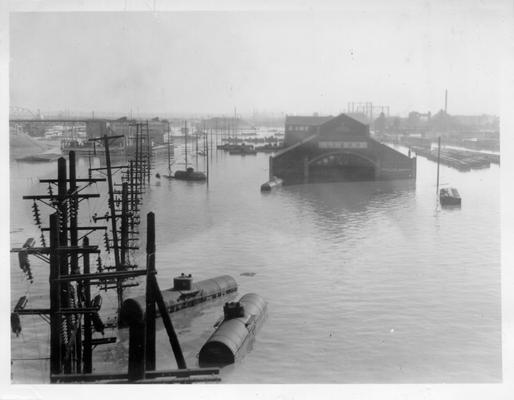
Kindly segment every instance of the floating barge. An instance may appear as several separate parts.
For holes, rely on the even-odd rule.
[[[282,145],[274,144],[269,144],[270,143],[260,146],[258,146],[254,149],[258,152],[271,153],[276,152],[284,148],[283,147]]]
[[[441,149],[440,159],[440,163],[463,172],[469,171],[473,169],[489,168],[492,160],[499,162],[499,156],[459,150],[455,149]],[[433,150],[415,146],[410,149],[417,154],[430,160],[437,162],[437,150]]]
[[[242,145],[232,145],[229,149],[229,154],[232,155],[256,155],[257,153],[253,145],[247,145],[244,143],[240,144]]]

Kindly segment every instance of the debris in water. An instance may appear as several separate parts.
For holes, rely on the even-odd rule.
[[[239,275],[244,276],[248,276],[252,277],[256,275],[256,273],[254,272],[244,272]]]

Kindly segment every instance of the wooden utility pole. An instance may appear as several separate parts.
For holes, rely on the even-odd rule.
[[[148,183],[150,183],[151,173],[151,165],[152,159],[151,155],[152,149],[152,145],[149,130],[149,123],[147,119],[146,123],[147,151],[147,175]]]
[[[128,225],[129,221],[128,220],[129,216],[128,207],[129,203],[128,194],[128,183],[123,181],[122,188],[121,211],[121,245],[120,260],[122,268],[125,269],[128,263],[127,261],[128,239],[129,226]]]
[[[196,141],[195,152],[196,168],[197,170],[198,168],[198,130],[195,134],[195,143]]]
[[[92,373],[92,327],[91,314],[87,312],[84,316],[84,324],[83,359],[83,373]],[[86,308],[91,306],[91,290],[89,281],[82,281],[85,303]],[[90,274],[90,264],[89,253],[83,253],[83,273],[86,275]],[[89,247],[89,240],[87,236],[83,240],[83,247],[85,248]]]
[[[62,371],[62,341],[61,328],[63,323],[60,312],[61,306],[61,289],[59,281],[60,275],[60,270],[59,255],[56,251],[50,252],[50,374],[60,374]],[[56,249],[60,243],[59,236],[59,222],[58,213],[53,213],[50,217],[50,249]]]
[[[436,194],[439,199],[439,178],[440,160],[440,155],[441,141],[441,137],[438,137],[438,147],[437,166],[437,177],[436,190]]]
[[[187,170],[187,162],[188,164],[187,157],[187,132],[187,121],[184,121],[184,125],[185,141],[185,168],[183,169]]]
[[[136,134],[135,139],[136,143],[135,162],[136,182],[139,180],[139,174],[140,166],[139,161],[140,163],[139,152],[139,124],[136,123]]]
[[[168,175],[171,176],[171,163],[170,144],[170,125],[168,121],[167,143],[167,148],[168,166]]]
[[[208,187],[209,181],[209,149],[208,138],[206,135],[204,138],[205,160],[206,166],[206,176],[207,178],[206,181]],[[212,135],[211,138],[212,140]]]
[[[107,176],[109,198],[108,202],[109,206],[113,243],[113,247],[116,271],[123,271],[125,267],[121,264],[120,255],[116,219],[114,194],[111,163],[109,145],[109,141],[124,137],[124,135],[110,136],[105,135],[100,138],[92,138],[88,141],[102,141],[105,149],[105,153]],[[117,283],[118,311],[120,310],[123,299],[123,291],[121,279],[117,279]]]

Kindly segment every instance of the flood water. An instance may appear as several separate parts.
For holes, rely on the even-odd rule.
[[[441,182],[458,188],[463,200],[460,209],[436,209],[436,164],[418,156],[417,181],[332,183],[284,187],[263,195],[258,187],[267,180],[268,155],[231,156],[221,151],[210,153],[210,184],[152,179],[143,200],[142,221],[147,211],[155,211],[157,244],[156,263],[160,288],[170,288],[173,276],[184,271],[199,280],[225,274],[233,276],[240,286],[235,298],[253,291],[268,301],[267,319],[241,361],[221,371],[222,383],[468,383],[501,381],[500,204],[500,170],[496,164],[485,170],[460,172],[441,165]],[[12,382],[48,382],[49,360],[27,360],[48,357],[49,326],[37,316],[22,317],[23,333],[18,337],[12,334]],[[46,192],[46,186],[38,184],[36,178],[55,177],[57,164],[24,164],[12,162],[11,167],[11,246],[20,246],[29,236],[40,237],[31,217],[31,201],[21,201],[21,195]],[[225,298],[171,315],[189,367],[198,366],[197,354],[222,313]],[[11,256],[12,305],[28,291],[32,307],[48,305],[48,265],[33,258],[34,285],[29,285],[18,267],[17,256]],[[127,370],[128,332],[107,332],[105,336],[118,335],[119,341],[111,346],[99,346],[94,352],[95,370]],[[175,368],[173,355],[163,327],[159,321],[157,368]],[[108,211],[105,195],[102,201],[81,202],[81,216],[88,225],[90,213]],[[104,299],[103,316],[107,319],[115,306],[115,300],[102,292]],[[167,173],[166,155],[156,161],[154,172]],[[80,177],[86,177],[87,159],[79,159]],[[143,249],[134,259],[143,268],[145,257]],[[140,246],[144,249],[146,228],[142,223]],[[143,285],[129,290],[128,295],[143,293]]]

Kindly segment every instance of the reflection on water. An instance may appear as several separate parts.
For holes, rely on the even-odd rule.
[[[212,155],[209,184],[152,179],[144,200],[142,215],[151,210],[156,212],[157,246],[156,261],[160,288],[171,288],[173,276],[182,272],[190,273],[198,280],[224,274],[232,275],[240,285],[236,298],[253,291],[268,301],[268,317],[249,352],[237,365],[222,369],[222,380],[227,383],[388,382],[498,382],[501,378],[499,167],[465,173],[441,167],[441,182],[457,187],[463,198],[462,208],[456,210],[436,209],[435,163],[418,158],[417,181],[363,182],[286,186],[263,196],[258,189],[267,179],[267,155],[240,157],[219,152]],[[224,298],[216,302],[172,315],[189,366],[197,365],[196,355],[213,330],[213,325],[221,314]],[[20,243],[34,230],[30,214],[30,204],[19,201],[23,194],[40,192],[34,179],[34,165],[11,169],[11,242]],[[98,368],[112,368],[112,362],[125,369],[127,342],[120,331],[120,342],[113,347],[101,346],[94,351]],[[20,341],[33,351],[43,353],[48,350],[38,345],[32,328],[37,321],[30,321],[24,329],[24,339],[12,339],[13,355],[20,352]],[[160,329],[158,335],[158,367],[174,368],[171,349],[164,330]],[[36,282],[30,293],[42,296],[40,302],[45,302],[48,282],[47,267],[34,262]],[[27,289],[27,284],[13,261],[11,278],[14,303]],[[26,379],[40,382],[42,375],[38,366],[24,363]],[[37,175],[48,177],[55,174],[55,166],[41,165]],[[167,159],[156,159],[155,172],[167,172]],[[83,210],[100,210],[106,204],[90,202]],[[107,314],[116,302],[108,297],[103,312]],[[87,159],[81,159],[78,169],[84,172],[88,164]],[[128,295],[141,294],[144,286],[131,289]],[[144,254],[140,253],[135,261],[144,266]],[[39,332],[47,332],[47,326],[40,321]],[[139,244],[144,250],[145,240],[143,233]],[[200,158],[198,170],[204,169]]]
[[[280,195],[284,196],[284,201],[291,202],[294,209],[301,213],[313,214],[317,215],[316,224],[320,229],[324,229],[330,234],[337,234],[345,231],[340,229],[351,219],[358,219],[375,210],[379,209],[389,213],[393,209],[409,207],[409,203],[414,201],[415,181],[409,180],[398,181],[374,182],[355,182],[324,184],[298,185],[284,188]]]

